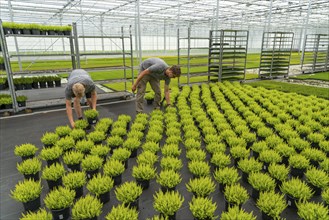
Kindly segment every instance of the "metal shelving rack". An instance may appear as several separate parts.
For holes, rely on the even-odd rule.
[[[259,78],[271,78],[280,76],[284,76],[284,77],[289,75],[289,68],[292,48],[294,36],[294,33],[290,32],[264,32],[263,34],[261,52],[259,74]]]
[[[191,28],[187,28],[187,36],[182,37],[182,35],[179,28],[177,31],[177,37],[178,65],[180,65],[182,70],[182,74],[180,78],[178,78],[178,85],[181,86],[185,84],[189,85],[193,83],[191,77],[208,76],[208,64],[207,62],[208,58],[208,54],[209,46],[198,46],[202,44],[208,45],[209,39],[208,37],[202,37],[198,36],[198,37],[191,36]],[[187,78],[187,82],[182,84],[181,80],[182,76]],[[200,62],[200,59],[204,60],[204,62]],[[197,82],[202,82],[202,80],[197,80]],[[205,82],[207,81],[205,78]]]
[[[311,34],[306,36],[302,58],[302,63],[301,68],[303,73],[311,73],[324,71],[328,71],[329,69],[329,35],[327,34]]]
[[[219,82],[223,79],[241,80],[245,80],[245,73],[247,53],[248,44],[249,32],[245,30],[211,30],[209,36],[209,48],[208,71],[208,81],[219,81]]]
[[[109,36],[89,36],[75,35],[74,38],[75,48],[77,60],[77,68],[80,68],[80,63],[81,57],[92,56],[111,56],[116,57],[121,56],[123,61],[122,66],[118,67],[107,67],[101,68],[101,70],[97,69],[93,69],[93,71],[99,71],[114,70],[123,69],[124,77],[123,79],[110,80],[106,80],[107,82],[114,83],[119,83],[124,82],[124,91],[114,91],[117,92],[123,92],[128,93],[127,84],[127,82],[134,82],[134,78],[133,57],[133,47],[132,40],[131,27],[130,25],[129,31],[129,35],[124,35],[124,30],[122,26],[121,29],[121,35]],[[111,41],[111,39],[120,39],[121,41],[121,52],[99,52],[91,53],[83,52],[85,53],[80,53],[79,46],[79,40],[77,39],[88,39],[86,38],[93,39],[97,38],[102,39],[107,39]],[[131,70],[131,80],[127,80],[127,70]],[[127,40],[128,38],[130,46],[128,50],[126,48],[126,44],[125,40]],[[130,56],[130,63],[131,64],[127,65],[126,58]]]

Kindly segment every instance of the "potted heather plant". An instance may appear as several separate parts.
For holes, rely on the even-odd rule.
[[[138,212],[136,209],[132,209],[129,207],[127,207],[123,204],[115,206],[111,209],[111,211],[105,216],[106,220],[116,220],[121,219],[134,220],[138,220]]]
[[[154,92],[150,91],[151,92],[146,93],[144,97],[147,102],[148,105],[151,105],[152,104],[154,99],[154,94],[155,96]]]
[[[323,200],[327,206],[328,208],[329,206],[329,188],[327,188],[323,190],[321,194],[321,196]]]
[[[240,146],[237,146],[230,148],[230,153],[231,155],[234,159],[234,163],[236,166],[239,160],[244,158],[248,158],[250,154],[250,149],[248,149],[245,147]]]
[[[139,139],[135,138],[127,138],[123,143],[123,148],[125,148],[129,150],[131,152],[130,157],[131,158],[133,158],[137,156],[137,150],[139,147],[141,143]]]
[[[84,154],[78,151],[74,150],[67,152],[63,155],[63,160],[64,162],[67,166],[69,171],[80,171],[80,164],[82,161],[84,157]]]
[[[55,132],[60,138],[63,137],[70,135],[70,133],[72,130],[70,127],[66,125],[67,126],[57,126],[55,130]]]
[[[182,181],[182,179],[179,173],[173,170],[162,170],[158,176],[157,177],[156,182],[160,184],[161,186],[161,190],[165,192],[167,191],[174,190],[177,185]]]
[[[90,150],[95,146],[93,141],[89,140],[81,140],[77,142],[76,143],[75,148],[76,150],[81,152],[85,154],[85,155],[90,153]]]
[[[143,191],[142,187],[137,184],[137,183],[133,181],[128,181],[130,182],[125,182],[116,188],[115,193],[118,200],[126,205],[130,205],[131,207],[135,207],[138,211],[139,207],[139,198]]]
[[[86,117],[89,124],[90,125],[94,125],[96,124],[98,120],[99,112],[97,110],[91,109],[87,109],[89,110],[85,110],[84,113],[85,117]]]
[[[61,186],[49,192],[46,196],[44,200],[44,202],[46,206],[50,211],[51,209],[52,215],[54,220],[68,219],[70,215],[70,208],[73,204],[73,203],[75,196],[75,191]]]
[[[166,144],[162,147],[161,151],[162,155],[166,157],[179,157],[179,156],[181,153],[182,152],[180,148],[179,149],[179,144]]]
[[[72,130],[78,129],[87,130],[91,128],[91,127],[88,122],[88,121],[84,119],[79,119],[81,120],[76,120],[75,123],[75,129]]]
[[[240,177],[238,173],[238,170],[234,167],[224,167],[226,168],[218,169],[214,172],[214,177],[215,179],[219,184],[220,191],[224,191],[224,190],[226,186],[235,184],[239,181]]]
[[[190,160],[191,161],[204,161],[206,158],[206,152],[204,150],[198,149],[192,149],[186,152],[186,158]]]
[[[47,161],[48,166],[49,166],[55,163],[59,162],[59,159],[63,152],[61,148],[57,145],[49,148],[43,148],[40,153],[40,155],[39,155],[41,159]]]
[[[193,193],[196,197],[205,197],[211,195],[209,194],[215,191],[215,184],[210,177],[199,177],[201,178],[190,179],[190,180],[187,184],[186,182],[186,187],[188,191]]]
[[[210,175],[210,167],[208,163],[203,161],[190,161],[188,164],[188,168],[190,172],[195,176],[193,177],[199,177],[206,176]]]
[[[158,161],[158,156],[153,153],[154,152],[148,151],[144,151],[140,154],[139,154],[136,160],[137,162],[137,164],[144,164],[152,166]]]
[[[261,162],[257,160],[253,157],[249,158],[251,159],[246,158],[242,159],[238,162],[238,167],[242,172],[242,180],[247,183],[248,181],[248,177],[250,173],[254,172],[258,172],[262,170],[262,162]]]
[[[49,190],[51,190],[56,187],[62,185],[62,177],[65,173],[65,170],[63,165],[59,163],[55,163],[51,165],[44,168],[42,172],[42,178],[46,180],[47,180],[48,186],[49,186]]]
[[[302,178],[304,174],[304,172],[309,165],[309,161],[307,158],[302,155],[298,154],[290,156],[289,160],[289,164],[291,168],[291,175],[295,177],[299,177]]]
[[[175,219],[175,215],[182,205],[184,201],[184,197],[180,195],[178,191],[171,191],[165,192],[159,191],[152,197],[154,197],[154,201],[153,205],[154,209],[160,212],[163,217],[170,219]]]
[[[67,188],[75,191],[75,197],[76,199],[80,198],[83,194],[83,187],[86,183],[86,176],[85,172],[78,171],[75,171],[68,173],[62,177],[62,181],[64,186]]]
[[[62,149],[63,153],[69,151],[67,150],[71,150],[74,146],[75,148],[75,140],[70,136],[66,136],[60,139],[56,142],[56,146],[60,147]]]
[[[105,175],[103,176],[99,173],[96,175],[91,179],[89,181],[87,185],[87,189],[98,197],[103,204],[107,203],[110,199],[110,190],[113,188],[114,182],[110,176]]]
[[[329,186],[329,177],[327,173],[325,171],[317,169],[318,168],[312,167],[306,171],[305,174],[306,180],[308,184],[313,190],[315,195],[317,196],[321,194],[321,191]]]
[[[118,185],[121,184],[122,180],[122,174],[125,170],[124,165],[121,161],[117,160],[116,160],[112,158],[105,163],[103,167],[103,171],[104,175],[107,175],[113,178],[114,182],[114,185]]]
[[[263,219],[280,219],[280,215],[284,210],[287,206],[286,202],[284,198],[284,195],[276,193],[273,191],[269,191],[267,192],[261,192],[257,201],[257,207],[261,210]]]
[[[128,160],[130,156],[131,152],[128,150],[124,148],[118,148],[114,150],[111,158],[112,159],[118,160],[124,163],[125,169],[129,168],[128,167]]]
[[[82,160],[81,164],[82,170],[86,172],[88,180],[89,179],[90,179],[100,171],[98,170],[102,167],[103,163],[103,159],[96,155],[88,155]]]
[[[256,220],[256,216],[254,216],[252,212],[250,213],[246,212],[242,209],[236,206],[232,207],[227,209],[229,210],[225,212],[222,212],[221,216],[221,220],[230,220],[235,219],[252,220]]]
[[[96,145],[98,144],[102,144],[103,140],[107,139],[106,138],[106,136],[104,132],[100,131],[94,131],[90,132],[87,136],[87,139],[91,141]]]
[[[249,195],[246,189],[239,184],[234,184],[232,185],[227,185],[225,188],[224,194],[225,200],[225,209],[226,211],[234,206],[239,206],[237,207],[241,208],[242,204],[246,202],[249,198]]]
[[[124,141],[122,137],[120,136],[119,136],[115,135],[117,136],[112,136],[108,138],[107,139],[106,141],[108,146],[110,147],[111,151],[112,154],[113,150],[121,146],[122,146],[122,145]]]
[[[52,214],[46,211],[45,209],[41,208],[38,211],[34,212],[29,211],[25,214],[26,213],[22,213],[22,218],[21,216],[20,220],[29,220],[38,219],[47,220],[51,220],[53,219]]]
[[[39,172],[41,171],[42,163],[38,158],[33,158],[25,160],[19,164],[17,162],[17,170],[22,174],[23,174],[25,179],[27,179],[31,178],[36,181],[40,180],[39,179]]]
[[[154,153],[155,155],[160,149],[159,143],[148,141],[150,142],[146,142],[140,147],[144,150],[142,151],[149,151]]]
[[[108,153],[109,155],[110,149],[108,146],[101,145],[97,145],[93,147],[92,148],[90,152],[91,155],[96,155],[103,159],[103,163],[105,163]]]
[[[160,165],[163,171],[164,170],[170,170],[179,171],[183,166],[182,162],[179,158],[171,157],[163,157],[161,160]]]
[[[249,184],[253,187],[251,196],[255,199],[255,202],[258,199],[259,195],[260,191],[261,192],[271,191],[274,190],[276,185],[274,179],[271,178],[268,174],[264,173],[256,172],[250,173],[248,180]]]
[[[311,165],[315,166],[316,167],[320,164],[318,163],[322,161],[327,157],[326,153],[325,153],[321,150],[313,148],[305,148],[300,154],[304,156],[308,159],[309,159]]]
[[[44,145],[46,147],[51,147],[55,145],[59,138],[59,136],[55,133],[47,132],[42,136],[41,141]]]
[[[307,219],[328,219],[329,217],[329,212],[328,207],[326,207],[322,204],[321,203],[309,202],[301,202],[297,203],[297,205],[298,210],[297,213],[299,217],[306,220]]]
[[[27,160],[25,159],[33,158],[38,150],[38,149],[35,145],[27,143],[25,144],[15,146],[14,153],[17,157],[18,156],[22,157],[22,161]]]
[[[213,203],[211,199],[207,198],[199,197],[193,197],[191,202],[189,202],[189,207],[193,215],[196,220],[200,220],[215,219],[214,212],[216,211],[217,207],[216,203]]]
[[[143,164],[139,164],[138,166],[134,166],[132,170],[132,175],[136,180],[137,183],[142,186],[143,190],[147,189],[149,186],[149,184],[150,180],[154,178],[156,174],[156,168],[152,167],[151,165]]]
[[[217,152],[213,154],[211,159],[210,162],[214,165],[215,169],[222,168],[229,166],[231,163],[231,157],[222,152]]]
[[[268,172],[272,178],[274,178],[278,187],[281,186],[282,182],[287,180],[290,171],[288,166],[287,168],[284,164],[270,164],[269,169],[268,167]]]
[[[85,197],[81,197],[78,201],[76,201],[72,208],[72,219],[88,220],[89,219],[97,219],[97,218],[102,212],[103,205],[98,199],[93,196],[89,194],[88,193]]]
[[[20,182],[15,185],[15,189],[11,192],[11,197],[15,200],[23,203],[25,212],[26,211],[34,211],[40,208],[40,197],[42,190],[41,181],[35,181],[31,179],[24,179],[26,180]]]
[[[86,134],[86,132],[82,129],[78,129],[76,125],[75,124],[75,129],[72,130],[70,134],[70,138],[71,136],[74,140],[76,142],[85,138]]]
[[[266,173],[268,170],[268,168],[269,164],[274,163],[280,163],[282,159],[280,155],[276,151],[272,150],[265,150],[261,152],[258,159],[263,162],[263,169]]]

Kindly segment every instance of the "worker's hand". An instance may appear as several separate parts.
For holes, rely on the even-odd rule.
[[[132,92],[135,92],[136,90],[136,85],[133,85],[131,89],[132,89]]]

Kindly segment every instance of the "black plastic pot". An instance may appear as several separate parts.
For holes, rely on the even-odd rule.
[[[32,35],[41,35],[40,30],[38,29],[32,29],[31,31]]]
[[[171,188],[165,186],[161,186],[161,191],[166,192],[174,191],[175,189],[175,187]]]
[[[225,202],[225,211],[228,211],[228,209],[234,207],[234,206],[238,206],[240,210],[242,206],[242,204],[238,205],[236,204],[230,203],[225,199],[224,198]]]
[[[35,211],[39,209],[41,204],[40,199],[40,195],[39,197],[31,201],[29,201],[25,203],[23,203],[24,209],[26,211]]]
[[[33,82],[32,85],[33,90],[34,89],[38,89],[39,87],[39,82]]]
[[[256,202],[259,197],[259,190],[252,188],[251,198],[252,197]]]
[[[22,32],[23,30],[23,34],[30,35],[31,35],[31,30],[29,29],[23,29]]]
[[[47,160],[47,165],[50,166],[55,163],[59,163],[60,162],[59,158],[57,158],[53,160]]]
[[[47,84],[48,88],[53,88],[54,86],[54,82],[52,81],[47,81]]]
[[[40,88],[46,88],[47,86],[46,87],[46,82],[39,82]]]
[[[99,169],[95,169],[97,170],[90,170],[86,171],[87,177],[88,179],[92,179],[93,177],[99,173]]]
[[[176,220],[176,213],[172,214],[174,215],[169,216],[165,216],[165,215],[161,213],[160,216],[161,216],[166,219],[171,220]]]
[[[97,123],[98,119],[98,117],[94,118],[87,118],[89,125],[95,125]]]
[[[130,157],[131,158],[135,158],[137,155],[137,149],[135,149],[131,152]]]
[[[63,185],[62,184],[62,178],[58,178],[60,179],[54,181],[50,180],[47,180],[48,185],[49,189],[49,191],[50,191],[56,187]]]
[[[16,34],[22,34],[22,30],[20,29],[12,29],[13,33]]]
[[[107,193],[100,194],[99,197],[100,201],[104,204],[110,201],[110,192],[105,192]]]
[[[18,103],[18,107],[25,107],[26,105],[26,101],[19,101],[21,102],[16,102]]]
[[[23,156],[21,157],[22,159],[22,161],[24,161],[28,159],[32,159],[34,156],[35,155],[31,155],[27,156]]]
[[[293,207],[291,208],[297,209],[296,203],[297,199],[293,197],[288,194],[286,194],[286,199],[288,207]]]
[[[153,99],[149,100],[146,100],[148,105],[151,105],[153,103]]]
[[[61,87],[61,80],[56,80],[55,83],[55,87]]]
[[[33,179],[34,181],[38,181],[40,179],[39,176],[39,172],[38,172],[34,174],[24,174],[24,178],[27,179]]]
[[[3,28],[4,32],[5,35],[10,34],[14,33],[12,32],[14,31],[10,28]]]
[[[147,180],[136,179],[136,182],[141,186],[143,190],[145,190],[149,188],[149,182],[151,181]]]
[[[304,174],[304,169],[300,169],[292,167],[291,168],[291,174],[293,177],[297,177],[302,178]]]
[[[76,193],[75,198],[76,199],[80,198],[83,194],[83,186],[79,187],[74,189]]]
[[[68,170],[73,172],[74,171],[81,171],[80,168],[80,164],[74,164],[72,165],[67,165],[68,169]]]
[[[136,200],[126,205],[129,205],[129,207],[134,208],[137,210],[139,210],[139,198],[136,199]]]
[[[114,185],[120,185],[122,181],[122,175],[121,174],[113,177],[112,177],[114,181]]]
[[[262,220],[273,220],[273,218],[265,213],[263,212],[261,212],[262,216]]]
[[[69,218],[70,216],[70,207],[66,207],[68,208],[64,208],[59,210],[51,210],[52,216],[53,216],[53,220],[65,220]]]

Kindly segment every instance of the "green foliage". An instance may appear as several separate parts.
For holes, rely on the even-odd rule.
[[[56,126],[55,132],[59,137],[63,137],[69,135],[72,129],[68,126],[58,126],[57,128]]]
[[[268,168],[268,171],[269,173],[273,178],[282,182],[286,180],[288,177],[290,171],[289,168],[282,164],[283,165],[275,164],[270,164]]]
[[[186,187],[188,191],[193,193],[194,194],[198,197],[204,197],[210,195],[210,193],[214,192],[215,190],[215,184],[210,177],[199,177],[201,178],[190,179],[190,180],[187,184],[186,182]]]
[[[307,200],[311,198],[313,194],[313,193],[308,185],[304,182],[297,178],[291,178],[293,179],[283,182],[280,188],[283,193],[288,194],[294,198],[300,200]]]
[[[78,151],[72,150],[73,151],[66,152],[63,156],[63,160],[65,164],[69,165],[73,165],[80,164],[83,159],[84,155],[84,154]]]
[[[210,142],[212,143],[208,143],[206,146],[207,153],[208,151],[211,155],[212,154],[219,152],[224,153],[226,149],[226,145],[224,143],[214,142]]]
[[[47,208],[51,210],[58,210],[66,208],[72,206],[75,196],[75,191],[70,189],[59,186],[58,188],[54,189],[47,194],[44,200],[44,202]]]
[[[63,165],[59,163],[55,163],[51,165],[44,168],[42,172],[42,178],[48,180],[55,181],[59,179],[64,175],[65,171],[65,169]]]
[[[100,215],[102,211],[103,204],[96,198],[89,194],[88,193],[85,197],[81,197],[73,206],[72,211],[72,219],[90,219],[92,218]]]
[[[84,111],[84,114],[86,118],[90,119],[94,119],[98,117],[99,116],[99,112],[96,110],[92,109],[88,109]]]
[[[230,148],[230,152],[233,158],[236,159],[246,158],[249,157],[250,153],[250,150],[245,148],[246,147],[237,146]]]
[[[85,130],[89,125],[88,121],[84,119],[80,120],[76,120],[75,123],[75,129],[72,130],[79,129]]]
[[[17,165],[17,170],[21,173],[25,175],[34,174],[35,174],[40,171],[41,171],[42,163],[38,158],[35,157],[31,159],[28,159],[24,161],[19,164],[18,162]]]
[[[61,138],[56,142],[56,146],[60,147],[63,151],[66,151],[71,149],[75,146],[75,142],[73,138],[71,136],[68,136]]]
[[[329,160],[327,157],[326,159],[319,163],[321,169],[327,172],[328,174],[329,172]]]
[[[96,155],[88,155],[82,160],[81,165],[82,169],[86,171],[91,171],[96,170],[101,168],[103,164],[103,159]]]
[[[181,160],[179,158],[171,157],[163,157],[161,160],[160,165],[163,170],[172,170],[177,171],[181,169],[183,165]]]
[[[132,176],[135,178],[139,180],[149,180],[154,178],[156,174],[156,168],[152,167],[151,165],[143,164],[139,164],[138,166],[134,166],[132,172]]]
[[[56,145],[57,146],[55,146],[48,148],[43,148],[40,153],[40,158],[44,160],[49,161],[57,159],[62,155],[63,151],[60,147]]]
[[[255,142],[251,147],[251,148],[254,152],[258,152],[259,153],[263,151],[268,149],[267,143],[264,141],[258,141],[260,142]]]
[[[308,148],[304,149],[301,153],[301,155],[305,156],[307,159],[315,161],[322,161],[326,158],[326,154],[322,151],[318,149],[312,148]]]
[[[239,181],[240,177],[238,173],[238,170],[234,167],[227,167],[220,169],[216,169],[216,171],[214,173],[214,177],[217,182],[224,185],[231,185],[236,183]]]
[[[257,160],[253,157],[249,158],[251,159],[246,158],[239,160],[238,164],[238,168],[243,171],[243,172],[248,174],[254,172],[258,172],[262,170],[262,162],[261,162]]]
[[[294,168],[300,169],[304,169],[308,167],[309,165],[309,160],[307,158],[300,154],[295,154],[297,155],[293,155],[289,157],[289,165]]]
[[[292,147],[287,146],[289,145],[283,144],[279,144],[281,145],[277,145],[275,148],[276,153],[277,152],[282,156],[286,157],[290,157],[292,155],[296,154],[296,152],[294,148]]]
[[[155,95],[155,93],[151,91],[147,93],[146,92],[144,98],[147,100],[153,100]]]
[[[68,173],[62,177],[62,181],[64,186],[70,189],[75,189],[84,186],[86,182],[86,176],[85,172],[75,171]]]
[[[214,212],[215,212],[217,207],[216,203],[213,203],[211,199],[207,198],[204,198],[200,197],[196,198],[194,197],[190,203],[189,201],[189,206],[192,213],[195,218],[200,219],[215,219]]]
[[[108,176],[103,176],[99,173],[96,175],[90,180],[89,181],[87,185],[87,189],[91,192],[95,194],[96,196],[100,196],[100,195],[108,192],[113,188],[114,182],[112,178]]]
[[[206,152],[204,150],[198,149],[193,149],[189,150],[186,154],[186,158],[190,159],[192,161],[204,161],[206,158]]]
[[[156,131],[157,130],[151,130],[149,127],[149,131],[146,136],[146,142],[152,141],[158,143],[159,143],[162,138],[162,134]]]
[[[270,191],[268,192],[260,192],[259,198],[257,201],[257,207],[264,213],[273,218],[278,219],[280,218],[280,215],[284,210],[287,206],[286,201],[284,197],[284,195],[275,193],[274,191]]]
[[[87,136],[87,139],[95,143],[100,142],[106,139],[106,136],[104,132],[100,131],[94,131],[90,132]]]
[[[57,141],[59,137],[56,133],[47,132],[42,136],[41,141],[44,145],[46,145],[53,146]]]
[[[136,139],[140,141],[144,136],[144,133],[140,131],[134,130],[130,130],[130,131],[127,135],[127,139]]]
[[[137,160],[136,160],[138,164],[144,164],[151,165],[151,166],[158,161],[158,156],[153,153],[155,152],[150,151],[146,150],[148,151],[143,151],[142,153],[137,156]]]
[[[220,168],[223,168],[227,166],[231,163],[231,159],[230,156],[225,154],[226,153],[221,152],[217,152],[213,154],[211,159],[210,162]]]
[[[122,174],[125,170],[125,168],[121,161],[111,158],[111,159],[106,162],[103,167],[103,173],[106,175],[110,175],[108,176],[114,177]]]
[[[128,160],[131,154],[132,153],[128,150],[124,148],[117,148],[119,149],[114,149],[113,152],[111,159],[113,159],[118,160],[123,162],[124,161]]]
[[[201,147],[201,141],[196,139],[190,138],[189,138],[184,141],[184,145],[187,151],[191,150],[192,149],[200,149]]]
[[[169,191],[165,193],[162,192],[162,191],[158,191],[153,197],[154,197],[154,201],[153,205],[154,209],[158,211],[167,217],[174,215],[179,209],[182,205],[184,201],[184,197],[183,197],[176,191]]]
[[[210,167],[208,163],[203,161],[190,161],[188,164],[188,168],[189,170],[194,176],[199,177],[204,176],[208,176],[210,173]]]
[[[11,197],[17,201],[24,203],[35,200],[36,199],[40,196],[42,190],[41,181],[34,181],[31,179],[26,179],[23,181],[18,182],[15,186],[15,189],[12,191],[11,189]]]
[[[329,188],[327,188],[323,190],[321,194],[321,196],[324,202],[328,205],[329,203]]]
[[[111,147],[118,147],[122,145],[124,141],[123,138],[117,135],[113,136],[112,136],[108,138],[107,139],[107,145]]]
[[[227,212],[222,212],[221,219],[222,220],[235,220],[239,219],[244,220],[256,220],[256,218],[251,211],[251,213],[248,213],[243,210],[244,209],[239,209],[239,207],[235,206],[231,208],[229,208]]]
[[[80,140],[84,138],[86,134],[86,132],[82,129],[77,128],[77,123],[76,125],[77,120],[75,123],[75,129],[72,130],[70,134],[70,135],[75,141]],[[84,120],[80,120],[78,121],[82,121]]]
[[[128,181],[122,184],[115,189],[116,198],[121,202],[125,204],[128,204],[136,200],[142,193],[142,187],[137,184],[136,182],[132,181],[128,182]]]
[[[34,156],[36,153],[38,149],[35,145],[27,143],[25,144],[15,146],[14,153],[17,156]]]
[[[127,131],[125,127],[113,127],[111,131],[111,135],[114,136],[121,136],[119,137],[126,135],[127,133]]]
[[[317,169],[318,168],[312,167],[305,172],[305,176],[308,182],[312,184],[314,186],[321,188],[326,188],[329,184],[329,176],[325,171]]]
[[[288,144],[289,146],[294,148],[296,150],[302,151],[302,150],[310,147],[310,143],[298,137],[299,138],[291,138],[288,140]]]
[[[173,170],[162,170],[158,176],[157,177],[156,182],[160,184],[162,186],[169,188],[173,188],[177,186],[182,180],[182,179],[179,173]]]
[[[123,143],[123,147],[131,151],[138,149],[141,144],[140,140],[136,138],[127,138]]]
[[[254,172],[249,174],[248,181],[253,188],[259,191],[269,191],[274,190],[275,186],[275,182],[268,174],[264,173],[256,172]]]
[[[132,209],[128,207],[127,207],[123,204],[119,205],[118,205],[112,208],[110,212],[105,216],[106,220],[138,220],[138,212],[136,209]]]
[[[42,209],[44,208],[40,209],[36,212],[32,212],[30,211],[26,213],[27,214],[22,213],[22,218],[21,216],[20,220],[39,220],[37,219],[44,220],[51,220],[53,219],[52,214],[48,212],[44,209]]]
[[[225,198],[228,202],[232,204],[239,205],[244,203],[249,199],[249,195],[246,189],[239,184],[234,184],[232,185],[227,185],[225,188],[224,194]]]
[[[329,211],[327,206],[326,208],[323,204],[312,202],[301,202],[296,204],[298,209],[297,213],[302,219],[309,220],[316,220],[329,219]]]
[[[96,155],[102,158],[102,157],[106,157],[108,154],[110,150],[110,148],[106,146],[102,145],[97,145],[93,147],[90,152],[91,155]]]
[[[23,102],[27,100],[28,99],[27,96],[21,95],[19,96],[17,96],[16,100],[17,98],[17,102]],[[1,84],[1,83],[0,82],[0,84]]]
[[[76,149],[77,150],[83,153],[89,153],[90,151],[94,146],[94,142],[89,140],[81,140],[77,142],[75,147]]]
[[[272,150],[262,150],[264,151],[260,152],[259,156],[259,160],[260,160],[266,163],[277,163],[281,162],[282,159],[280,155],[276,151]]]
[[[179,145],[177,144],[166,144],[162,147],[161,151],[163,156],[168,157],[179,157],[179,156],[181,153],[181,149],[179,149]]]

